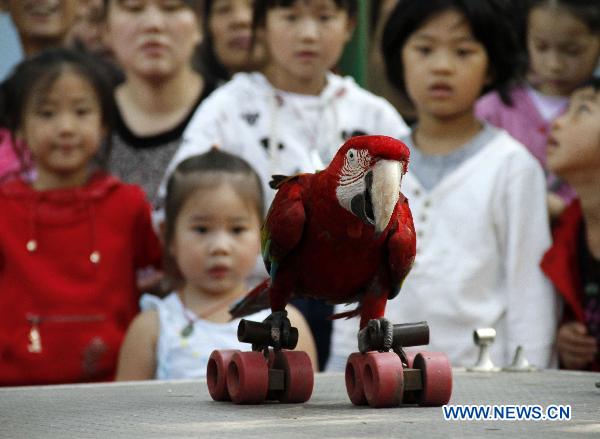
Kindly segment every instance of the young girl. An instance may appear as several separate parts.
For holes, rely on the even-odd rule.
[[[484,88],[506,86],[512,74],[511,58],[516,44],[511,32],[510,23],[496,1],[464,0],[401,0],[392,14],[384,32],[383,49],[390,80],[415,104],[418,120],[411,136],[404,139],[411,147],[411,163],[403,181],[403,191],[410,199],[417,237],[417,253],[415,263],[402,288],[402,294],[387,306],[387,317],[395,323],[428,320],[431,333],[429,350],[446,352],[454,366],[472,365],[477,359],[477,348],[472,341],[472,330],[483,327],[495,327],[498,335],[490,353],[498,365],[508,364],[520,344],[528,359],[537,366],[547,367],[550,363],[555,326],[554,295],[538,264],[550,241],[544,198],[544,182],[541,168],[522,146],[506,133],[480,123],[474,115],[474,103]],[[356,321],[336,321],[334,325],[332,369],[342,368],[347,355],[356,349]]]
[[[518,140],[523,143],[546,170],[546,146],[552,120],[565,110],[571,93],[591,77],[600,57],[600,4],[594,1],[582,0],[533,0],[527,14],[527,43],[530,62],[530,73],[528,81],[510,90],[511,106],[502,101],[497,93],[492,93],[482,98],[477,104],[477,115],[495,125],[505,129]],[[547,170],[548,207],[551,215],[554,219],[574,197],[574,190],[567,185]]]
[[[257,175],[244,160],[213,148],[207,153],[189,158],[179,165],[169,180],[167,191],[166,216],[163,231],[165,253],[168,255],[171,274],[177,278],[177,290],[164,299],[148,296],[142,297],[142,308],[147,309],[135,319],[128,332],[120,354],[117,380],[193,378],[204,376],[209,357],[213,350],[235,348],[249,351],[249,346],[237,342],[238,319],[231,322],[228,308],[247,291],[245,280],[252,269],[260,249],[260,227],[263,208],[262,189]],[[298,311],[290,310],[290,320],[299,328],[300,338],[298,349],[307,351],[316,367],[314,342],[307,326]],[[271,313],[264,311],[252,316],[248,320],[263,320]]]
[[[22,180],[13,180],[0,185],[0,292],[0,353],[0,385],[44,384],[107,380],[114,376],[119,347],[128,325],[136,313],[138,296],[135,283],[136,269],[160,263],[160,245],[151,227],[150,208],[141,189],[122,183],[98,168],[106,157],[112,110],[110,90],[101,73],[102,69],[89,57],[63,49],[55,49],[38,55],[22,63],[8,80],[6,102],[10,110],[9,126],[29,147],[34,159],[36,175],[32,184]]]
[[[542,262],[542,268],[564,300],[563,320],[558,332],[557,347],[561,366],[568,369],[578,369],[600,371],[600,195],[598,188],[600,177],[600,80],[596,79],[591,85],[580,89],[573,95],[568,111],[553,122],[548,148],[548,167],[572,186],[579,197],[569,205],[559,219],[553,231],[554,241],[552,248],[546,253]]]
[[[260,72],[236,74],[231,82],[220,88],[201,105],[184,133],[182,145],[168,168],[168,174],[186,157],[204,151],[215,145],[241,156],[251,163],[261,177],[268,206],[275,193],[268,185],[272,174],[292,174],[302,171],[312,172],[328,163],[345,138],[358,134],[385,134],[397,137],[409,131],[400,116],[388,102],[362,89],[350,78],[343,78],[331,73],[330,69],[336,64],[353,30],[356,10],[356,0],[259,0],[254,3],[254,25],[256,37],[266,45],[267,62]]]
[[[18,33],[20,45],[19,61],[24,57],[32,56],[46,49],[65,45],[69,30],[75,19],[76,0],[64,0],[60,2],[44,1],[29,3],[23,1],[12,0],[4,2]],[[30,154],[25,144],[16,140],[10,133],[0,115],[0,182],[15,176],[29,176],[32,167]],[[3,67],[8,71],[8,67],[13,68],[12,60],[3,53]],[[5,111],[0,107],[0,113]],[[10,63],[7,67],[6,62]]]
[[[201,37],[200,26],[200,0],[137,0],[133,1],[105,0],[106,24],[106,40],[125,75],[125,81],[115,89],[115,98],[117,105],[116,131],[113,141],[113,149],[109,166],[112,172],[124,180],[142,186],[152,202],[156,205],[156,192],[166,167],[179,145],[183,133],[197,107],[214,90],[214,85],[206,81],[192,66],[192,60]]]

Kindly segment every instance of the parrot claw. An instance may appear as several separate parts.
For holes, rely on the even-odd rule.
[[[392,348],[393,340],[393,325],[385,318],[381,318],[377,319],[371,319],[365,328],[361,329],[358,334],[358,347],[360,352],[363,353],[375,350],[386,352]]]
[[[398,347],[393,349],[400,358],[404,368],[405,368],[409,367],[409,363],[408,358],[405,351],[402,347]]]
[[[292,327],[290,320],[288,319],[286,310],[275,311],[262,322],[269,325],[270,325],[270,344],[276,350],[281,350],[282,348],[289,349],[295,348],[298,338],[298,332],[296,328]]]
[[[381,329],[383,333],[384,340],[383,347],[384,351],[388,351],[392,348],[393,340],[393,324],[388,320],[384,318],[380,318],[381,325]]]
[[[369,351],[369,344],[367,334],[366,327],[364,328],[358,332],[358,346],[359,352],[363,353],[363,354]]]

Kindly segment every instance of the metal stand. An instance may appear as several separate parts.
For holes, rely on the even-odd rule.
[[[531,365],[525,357],[523,353],[523,348],[519,345],[516,349],[514,358],[512,363],[510,366],[503,368],[504,371],[517,372],[530,372],[539,370],[536,367]]]
[[[494,366],[490,354],[490,347],[494,342],[496,335],[495,329],[491,328],[481,328],[474,331],[473,335],[474,343],[480,348],[478,360],[475,365],[467,369],[467,371],[474,372],[496,372],[501,371],[499,367]]]

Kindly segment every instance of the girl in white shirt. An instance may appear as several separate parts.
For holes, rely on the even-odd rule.
[[[121,349],[117,373],[117,380],[193,378],[205,376],[209,356],[214,349],[231,349],[250,350],[250,346],[237,342],[238,319],[230,321],[229,307],[247,292],[246,280],[255,263],[260,247],[260,226],[263,208],[262,190],[257,175],[245,161],[233,155],[214,149],[207,153],[189,158],[180,164],[169,180],[165,222],[163,230],[164,252],[167,256],[167,270],[175,278],[176,290],[163,299],[146,295],[142,297],[141,304],[143,311],[131,324]],[[290,322],[300,330],[298,349],[307,352],[315,368],[317,364],[314,343],[305,321],[297,310],[288,307]],[[267,310],[252,316],[248,319],[262,321],[270,314]]]

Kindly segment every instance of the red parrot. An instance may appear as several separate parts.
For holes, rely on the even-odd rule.
[[[400,192],[402,176],[406,173],[409,159],[409,148],[401,141],[385,136],[358,136],[350,139],[340,148],[327,168],[313,174],[300,174],[292,177],[274,176],[271,185],[278,190],[262,229],[262,254],[270,278],[260,284],[230,310],[232,317],[241,317],[270,306],[274,317],[286,319],[285,306],[293,296],[307,296],[326,300],[332,303],[359,303],[354,311],[332,316],[336,318],[360,315],[360,329],[364,328],[371,319],[379,319],[383,317],[387,301],[396,296],[413,263],[416,250],[415,232],[408,201]]]

